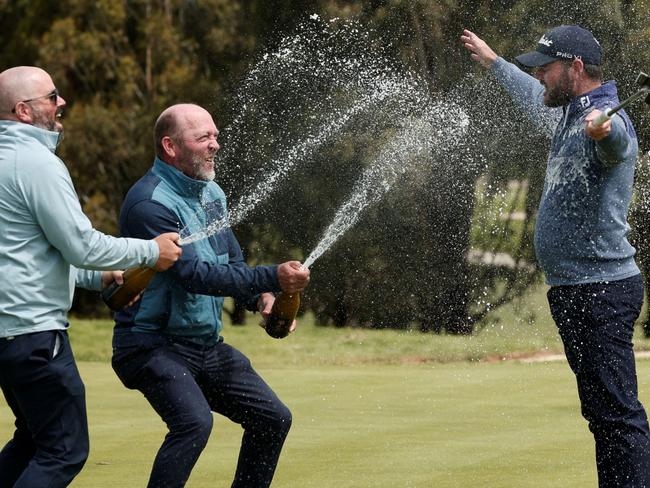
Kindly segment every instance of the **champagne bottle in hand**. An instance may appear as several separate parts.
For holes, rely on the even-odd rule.
[[[270,313],[266,321],[265,328],[266,332],[272,337],[278,339],[286,337],[290,333],[290,328],[297,314],[300,304],[300,292],[289,293],[285,292],[280,292],[276,297]]]
[[[157,270],[151,268],[133,268],[125,271],[123,275],[123,284],[112,283],[101,292],[102,299],[112,310],[119,311],[123,309],[141,293],[149,284],[155,275]]]

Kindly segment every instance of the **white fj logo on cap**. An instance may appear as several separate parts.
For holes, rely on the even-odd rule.
[[[583,108],[589,107],[591,104],[589,97],[590,96],[584,96],[580,98],[580,103]]]

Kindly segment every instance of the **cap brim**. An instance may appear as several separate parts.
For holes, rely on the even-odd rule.
[[[548,64],[557,60],[558,59],[541,53],[537,51],[534,51],[515,57],[515,60],[521,65],[528,68],[532,68],[542,66]]]

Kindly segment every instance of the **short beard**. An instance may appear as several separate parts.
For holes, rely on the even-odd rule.
[[[62,127],[57,124],[56,116],[50,119],[44,112],[36,108],[32,108],[33,118],[33,125],[40,128],[51,131],[62,133],[63,131]]]
[[[547,93],[545,98],[544,105],[548,107],[561,107],[569,104],[573,96],[570,85],[571,81],[568,74],[568,68],[565,67],[559,80],[557,85],[551,90],[545,86]]]
[[[194,153],[186,146],[182,140],[174,140],[179,145],[180,149],[179,159],[188,163],[187,166],[187,170],[191,171],[191,175],[187,172],[184,171],[184,173],[194,179],[202,181],[210,181],[215,179],[216,175],[214,168],[214,164],[212,170],[207,171],[203,169],[206,159],[206,155],[200,156]],[[212,156],[214,159],[214,154]]]
[[[195,156],[191,158],[191,162],[194,169],[195,179],[205,181],[211,181],[215,179],[216,175],[214,168],[211,170],[205,171],[202,167],[205,163],[205,158]]]

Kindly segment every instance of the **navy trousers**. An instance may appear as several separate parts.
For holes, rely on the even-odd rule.
[[[605,283],[552,287],[548,293],[550,308],[562,339],[569,364],[576,377],[582,412],[595,439],[599,488],[650,488],[650,435],[646,413],[638,399],[636,374],[632,340],[634,323],[639,314],[643,300],[643,284],[640,275],[629,279]]]
[[[284,441],[291,425],[291,413],[270,388],[253,369],[250,362],[241,352],[222,342],[212,346],[205,346],[169,339],[164,345],[114,349],[113,367],[119,378],[127,388],[140,390],[168,426],[169,431],[155,459],[148,486],[150,488],[176,488],[184,486],[199,456],[207,443],[213,425],[212,410],[243,426],[244,432],[232,488],[262,488],[270,486]]]
[[[17,336],[11,339],[0,339],[0,384],[6,400],[16,419],[14,436],[0,452],[0,488],[62,488],[68,486],[82,468],[88,456],[89,444],[84,386],[81,380],[69,343],[67,333],[59,330],[42,332]]]

